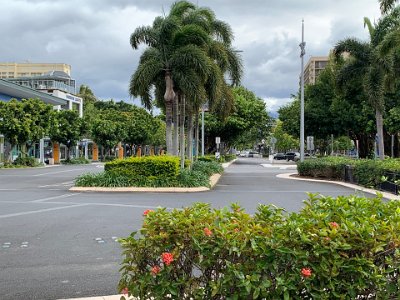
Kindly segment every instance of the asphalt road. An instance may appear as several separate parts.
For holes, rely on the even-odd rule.
[[[102,165],[74,166],[60,166],[35,169],[0,169],[0,300],[21,299],[53,299],[110,295],[117,293],[116,287],[119,279],[119,265],[121,261],[121,249],[115,240],[119,237],[123,237],[140,228],[143,219],[142,214],[145,209],[153,209],[157,207],[180,208],[195,202],[206,202],[215,207],[229,206],[233,202],[240,203],[248,212],[253,213],[259,203],[273,203],[289,212],[301,210],[303,200],[307,198],[307,192],[333,196],[355,194],[354,190],[331,184],[288,180],[275,177],[279,173],[293,172],[295,167],[287,164],[261,166],[269,161],[255,158],[240,158],[225,171],[218,184],[212,191],[197,193],[74,193],[68,191],[77,175],[88,172],[102,172]]]

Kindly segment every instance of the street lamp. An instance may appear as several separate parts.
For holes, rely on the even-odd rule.
[[[300,43],[301,53],[300,55],[301,59],[301,103],[300,122],[300,161],[303,162],[304,160],[304,63],[305,47],[306,43],[304,41],[304,18],[302,21],[302,42]]]

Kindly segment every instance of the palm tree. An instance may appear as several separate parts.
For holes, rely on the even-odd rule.
[[[188,1],[179,1],[172,5],[169,15],[165,17],[157,17],[152,26],[138,27],[131,36],[131,45],[135,49],[143,43],[149,46],[144,52],[141,57],[138,68],[132,76],[130,84],[130,94],[134,96],[140,96],[144,105],[149,109],[152,104],[150,92],[154,86],[158,105],[165,107],[166,119],[166,133],[167,153],[177,154],[177,146],[173,147],[172,139],[173,107],[175,118],[174,122],[176,131],[178,106],[177,99],[186,99],[195,112],[207,98],[211,104],[225,104],[224,113],[230,113],[229,99],[231,100],[225,84],[224,73],[229,73],[234,83],[238,83],[242,73],[241,62],[238,55],[231,47],[232,34],[230,28],[227,24],[216,19],[212,11],[205,8],[198,8]],[[226,105],[222,100],[229,103]]]
[[[337,60],[345,53],[349,53],[350,57],[345,63],[338,75],[339,84],[349,78],[356,76],[362,76],[364,83],[364,90],[369,102],[375,110],[376,123],[378,142],[379,159],[384,159],[383,120],[383,114],[385,106],[384,101],[384,96],[386,83],[391,74],[391,64],[394,56],[389,54],[385,56],[380,55],[381,44],[384,39],[392,29],[400,23],[399,13],[399,9],[395,9],[393,12],[378,20],[377,24],[373,25],[368,18],[364,18],[364,25],[369,29],[370,38],[370,42],[362,42],[354,38],[350,38],[339,42],[334,49],[334,54]]]
[[[151,108],[152,104],[151,94],[150,93],[153,86],[156,90],[156,96],[163,94],[164,105],[166,113],[166,133],[167,153],[172,154],[172,105],[175,98],[175,90],[176,86],[188,93],[201,93],[200,87],[191,85],[193,73],[205,79],[208,72],[207,57],[205,53],[199,46],[203,45],[208,43],[208,36],[200,27],[188,25],[183,25],[178,15],[190,7],[189,3],[177,2],[171,7],[171,12],[168,16],[156,18],[152,26],[146,26],[137,28],[131,36],[130,42],[133,49],[138,49],[139,45],[143,43],[149,46],[141,56],[138,68],[132,76],[129,90],[131,95],[141,97],[142,102],[146,108]],[[191,90],[187,90],[190,85]]]

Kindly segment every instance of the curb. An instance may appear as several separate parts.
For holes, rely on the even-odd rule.
[[[143,192],[166,193],[190,193],[205,192],[211,190],[218,182],[222,175],[220,174],[215,174],[210,177],[210,187],[162,187],[158,188],[146,187],[89,187],[71,187],[68,191],[75,192]],[[224,169],[228,167],[237,160],[235,159],[230,162],[221,164]]]
[[[120,300],[122,296],[124,296],[126,300],[136,300],[136,298],[129,297],[125,294],[126,295],[120,294],[119,295],[101,296],[90,297],[78,298],[73,298],[57,299],[60,300]]]
[[[295,172],[297,173],[285,173],[276,175],[277,178],[305,181],[314,182],[327,183],[334,184],[354,189],[360,191],[368,193],[374,195],[381,194],[384,198],[392,200],[400,200],[400,196],[397,196],[389,193],[368,188],[357,185],[339,181],[334,181],[319,179],[305,178],[297,177],[293,177],[293,175],[297,175],[299,173]]]

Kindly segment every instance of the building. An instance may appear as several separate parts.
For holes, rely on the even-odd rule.
[[[317,78],[320,73],[327,65],[329,60],[329,56],[318,56],[320,57],[314,56],[316,57],[310,57],[310,58],[306,65],[304,69],[304,83],[305,85],[310,84],[315,84]]]
[[[0,63],[0,101],[8,101],[14,98],[18,100],[24,99],[35,98],[41,99],[44,102],[53,105],[56,110],[74,110],[78,111],[80,116],[83,117],[83,99],[76,96],[76,81],[70,77],[71,67],[66,64],[58,64],[8,63]],[[49,139],[43,138],[35,147],[37,150],[35,156],[43,163],[45,159],[45,154],[50,143]],[[4,137],[0,135],[0,159],[4,159],[4,150],[5,144]],[[66,158],[64,149],[61,144],[57,151],[61,159]],[[87,147],[85,147],[85,156],[87,156]]]
[[[71,75],[71,66],[67,64],[61,63],[3,63],[0,62],[0,78],[4,79],[11,78],[29,77],[43,75],[51,71],[58,71],[66,73],[66,74]]]

